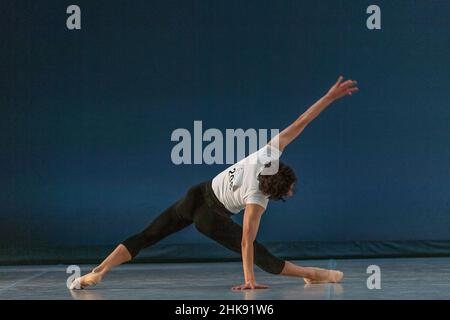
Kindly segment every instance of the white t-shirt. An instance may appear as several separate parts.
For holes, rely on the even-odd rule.
[[[255,152],[218,174],[212,181],[212,188],[219,201],[231,212],[236,214],[245,208],[245,204],[257,204],[266,209],[269,199],[259,189],[258,174],[276,174],[278,167],[278,160],[282,152],[277,148],[271,145],[265,145],[264,147]],[[270,162],[272,164],[268,169],[264,166]]]

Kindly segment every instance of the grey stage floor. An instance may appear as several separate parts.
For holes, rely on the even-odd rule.
[[[329,284],[305,285],[301,279],[278,276],[267,274],[258,269],[256,275],[258,282],[269,285],[271,289],[242,292],[231,291],[229,287],[242,282],[241,262],[223,263],[155,264],[131,264],[122,266],[112,271],[101,284],[92,289],[77,291],[69,291],[66,286],[67,277],[66,266],[8,266],[0,267],[0,299],[261,299],[265,300],[272,299],[388,299],[450,299],[450,258],[412,258],[410,259],[383,259],[295,261],[302,265],[341,269],[345,274],[345,280],[340,284]],[[378,265],[381,271],[381,289],[367,289],[367,278],[371,275],[366,272],[369,265]],[[82,265],[81,269],[83,273],[90,270],[92,266]]]

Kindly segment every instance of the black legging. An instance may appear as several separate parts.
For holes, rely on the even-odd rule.
[[[156,243],[167,236],[176,232],[194,223],[197,229],[203,234],[231,250],[241,254],[242,227],[231,219],[232,213],[227,210],[214,194],[211,187],[211,181],[207,181],[189,189],[185,197],[176,202],[161,214],[143,231],[127,239],[122,243],[128,250],[131,254],[133,258],[143,249]],[[255,264],[265,271],[274,274],[280,274],[284,267],[285,261],[278,258],[273,255],[261,244],[256,241],[254,243],[254,260]]]

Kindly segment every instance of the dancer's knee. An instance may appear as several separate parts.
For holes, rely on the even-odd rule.
[[[206,212],[198,212],[195,217],[194,220],[194,224],[196,229],[201,233],[211,238],[216,233],[217,229],[216,224],[217,226],[217,222],[213,221],[213,217]]]
[[[195,228],[201,233],[209,237],[213,235],[213,229],[211,225],[205,221],[201,220],[198,220],[194,221]]]

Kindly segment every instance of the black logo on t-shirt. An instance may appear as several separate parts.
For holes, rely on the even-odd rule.
[[[232,190],[233,188],[233,186],[235,178],[236,168],[232,168],[234,169],[228,171],[229,179],[229,190]]]

